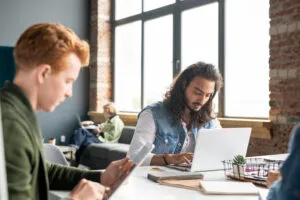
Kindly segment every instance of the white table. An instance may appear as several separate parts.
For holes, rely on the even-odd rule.
[[[141,200],[139,199],[148,200],[171,200],[194,199],[198,199],[209,200],[213,199],[228,200],[258,200],[258,196],[252,195],[206,195],[198,191],[190,190],[161,185],[157,183],[151,181],[147,179],[147,173],[152,171],[152,167],[148,166],[138,168],[132,175],[125,184],[123,184],[111,199],[114,200]],[[216,171],[212,172],[203,172],[204,176],[204,180],[226,180],[226,176],[225,176],[223,171]],[[57,200],[64,197],[68,196],[69,192],[67,191],[51,191],[49,195],[49,200]],[[259,188],[262,192],[267,193],[267,188]],[[170,170],[163,167],[159,167],[163,170]]]
[[[206,195],[200,192],[201,191],[196,191],[185,189],[167,186],[158,184],[147,179],[147,173],[152,171],[153,166],[143,166],[145,167],[140,167],[129,177],[128,181],[119,188],[111,199],[114,200],[141,200],[139,199],[148,200],[179,200],[186,199],[219,200],[258,200],[260,196],[256,195]],[[203,172],[204,176],[204,180],[230,180],[224,175],[224,171],[212,171],[210,172]],[[51,191],[49,195],[49,200],[57,200],[62,198],[68,196],[69,191]],[[281,155],[263,156],[264,158],[277,159],[285,159],[288,154],[279,154]],[[258,188],[264,199],[268,193],[268,189],[260,187]],[[165,170],[171,170],[164,167],[156,167]]]

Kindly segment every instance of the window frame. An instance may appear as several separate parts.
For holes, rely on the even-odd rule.
[[[114,63],[115,55],[114,56],[115,48],[115,29],[117,26],[124,25],[141,19],[141,41],[141,81],[140,79],[141,87],[141,103],[140,107],[143,108],[144,106],[144,61],[144,23],[149,20],[165,16],[169,14],[173,14],[173,78],[180,73],[182,68],[181,63],[181,16],[182,12],[187,10],[201,6],[206,5],[213,3],[218,3],[219,13],[218,12],[219,23],[218,25],[219,31],[218,35],[219,39],[218,49],[219,57],[218,55],[219,70],[223,77],[224,82],[226,78],[225,67],[225,0],[186,0],[184,1],[180,0],[176,0],[175,4],[168,5],[155,9],[144,12],[144,0],[141,0],[142,4],[141,13],[121,19],[115,21],[115,6],[116,0],[112,0],[111,11],[112,26],[111,31],[112,37],[111,44],[112,74],[113,72],[112,81],[113,84],[112,89],[112,99],[115,100],[115,67]],[[225,116],[225,94],[224,90],[225,86],[219,90],[218,95],[218,117],[234,119],[254,119],[269,120],[269,118],[249,117],[231,117]],[[131,111],[120,111],[126,113],[135,113],[137,112]]]

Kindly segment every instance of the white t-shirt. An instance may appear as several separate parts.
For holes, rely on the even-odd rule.
[[[153,143],[155,139],[156,132],[156,128],[151,109],[146,109],[140,114],[132,141],[131,142],[129,150],[127,154],[127,156],[130,158],[138,153],[137,152],[140,148],[142,146],[147,143]],[[194,152],[195,144],[195,138],[192,132],[190,131],[187,132],[186,123],[182,122],[183,127],[186,133],[186,135],[184,143],[182,148],[181,153],[188,152]],[[155,155],[151,152],[146,158],[144,162],[143,161],[143,165],[150,165],[152,158]]]

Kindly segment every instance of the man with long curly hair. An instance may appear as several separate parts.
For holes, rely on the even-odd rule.
[[[146,165],[162,165],[175,164],[190,163],[192,159],[195,146],[195,139],[199,129],[208,129],[221,128],[219,121],[217,120],[213,111],[213,99],[218,91],[222,86],[223,82],[222,77],[217,68],[213,65],[202,62],[197,62],[184,70],[175,78],[170,88],[165,94],[163,101],[155,103],[144,108],[139,115],[135,133],[131,143],[128,155],[129,157],[134,156],[140,147],[147,142],[153,142],[155,148],[150,156],[148,156],[144,163]]]

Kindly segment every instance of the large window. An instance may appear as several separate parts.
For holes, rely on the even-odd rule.
[[[203,61],[216,65],[222,73],[225,81],[224,88],[215,102],[220,117],[237,117],[268,118],[269,106],[268,102],[269,90],[268,86],[269,76],[269,68],[268,64],[269,54],[269,2],[258,0],[167,0],[129,0],[125,3],[121,0],[114,0],[113,26],[114,90],[114,100],[120,111],[131,112],[137,112],[147,105],[162,99],[165,92],[169,87],[174,77],[188,66],[198,61]]]
[[[268,104],[269,96],[269,67],[268,63],[269,57],[269,9],[269,1],[253,0],[227,0],[225,6],[226,6],[225,25],[225,79],[225,115],[229,116],[250,117],[269,117],[269,108]],[[252,15],[254,11],[256,15]]]

